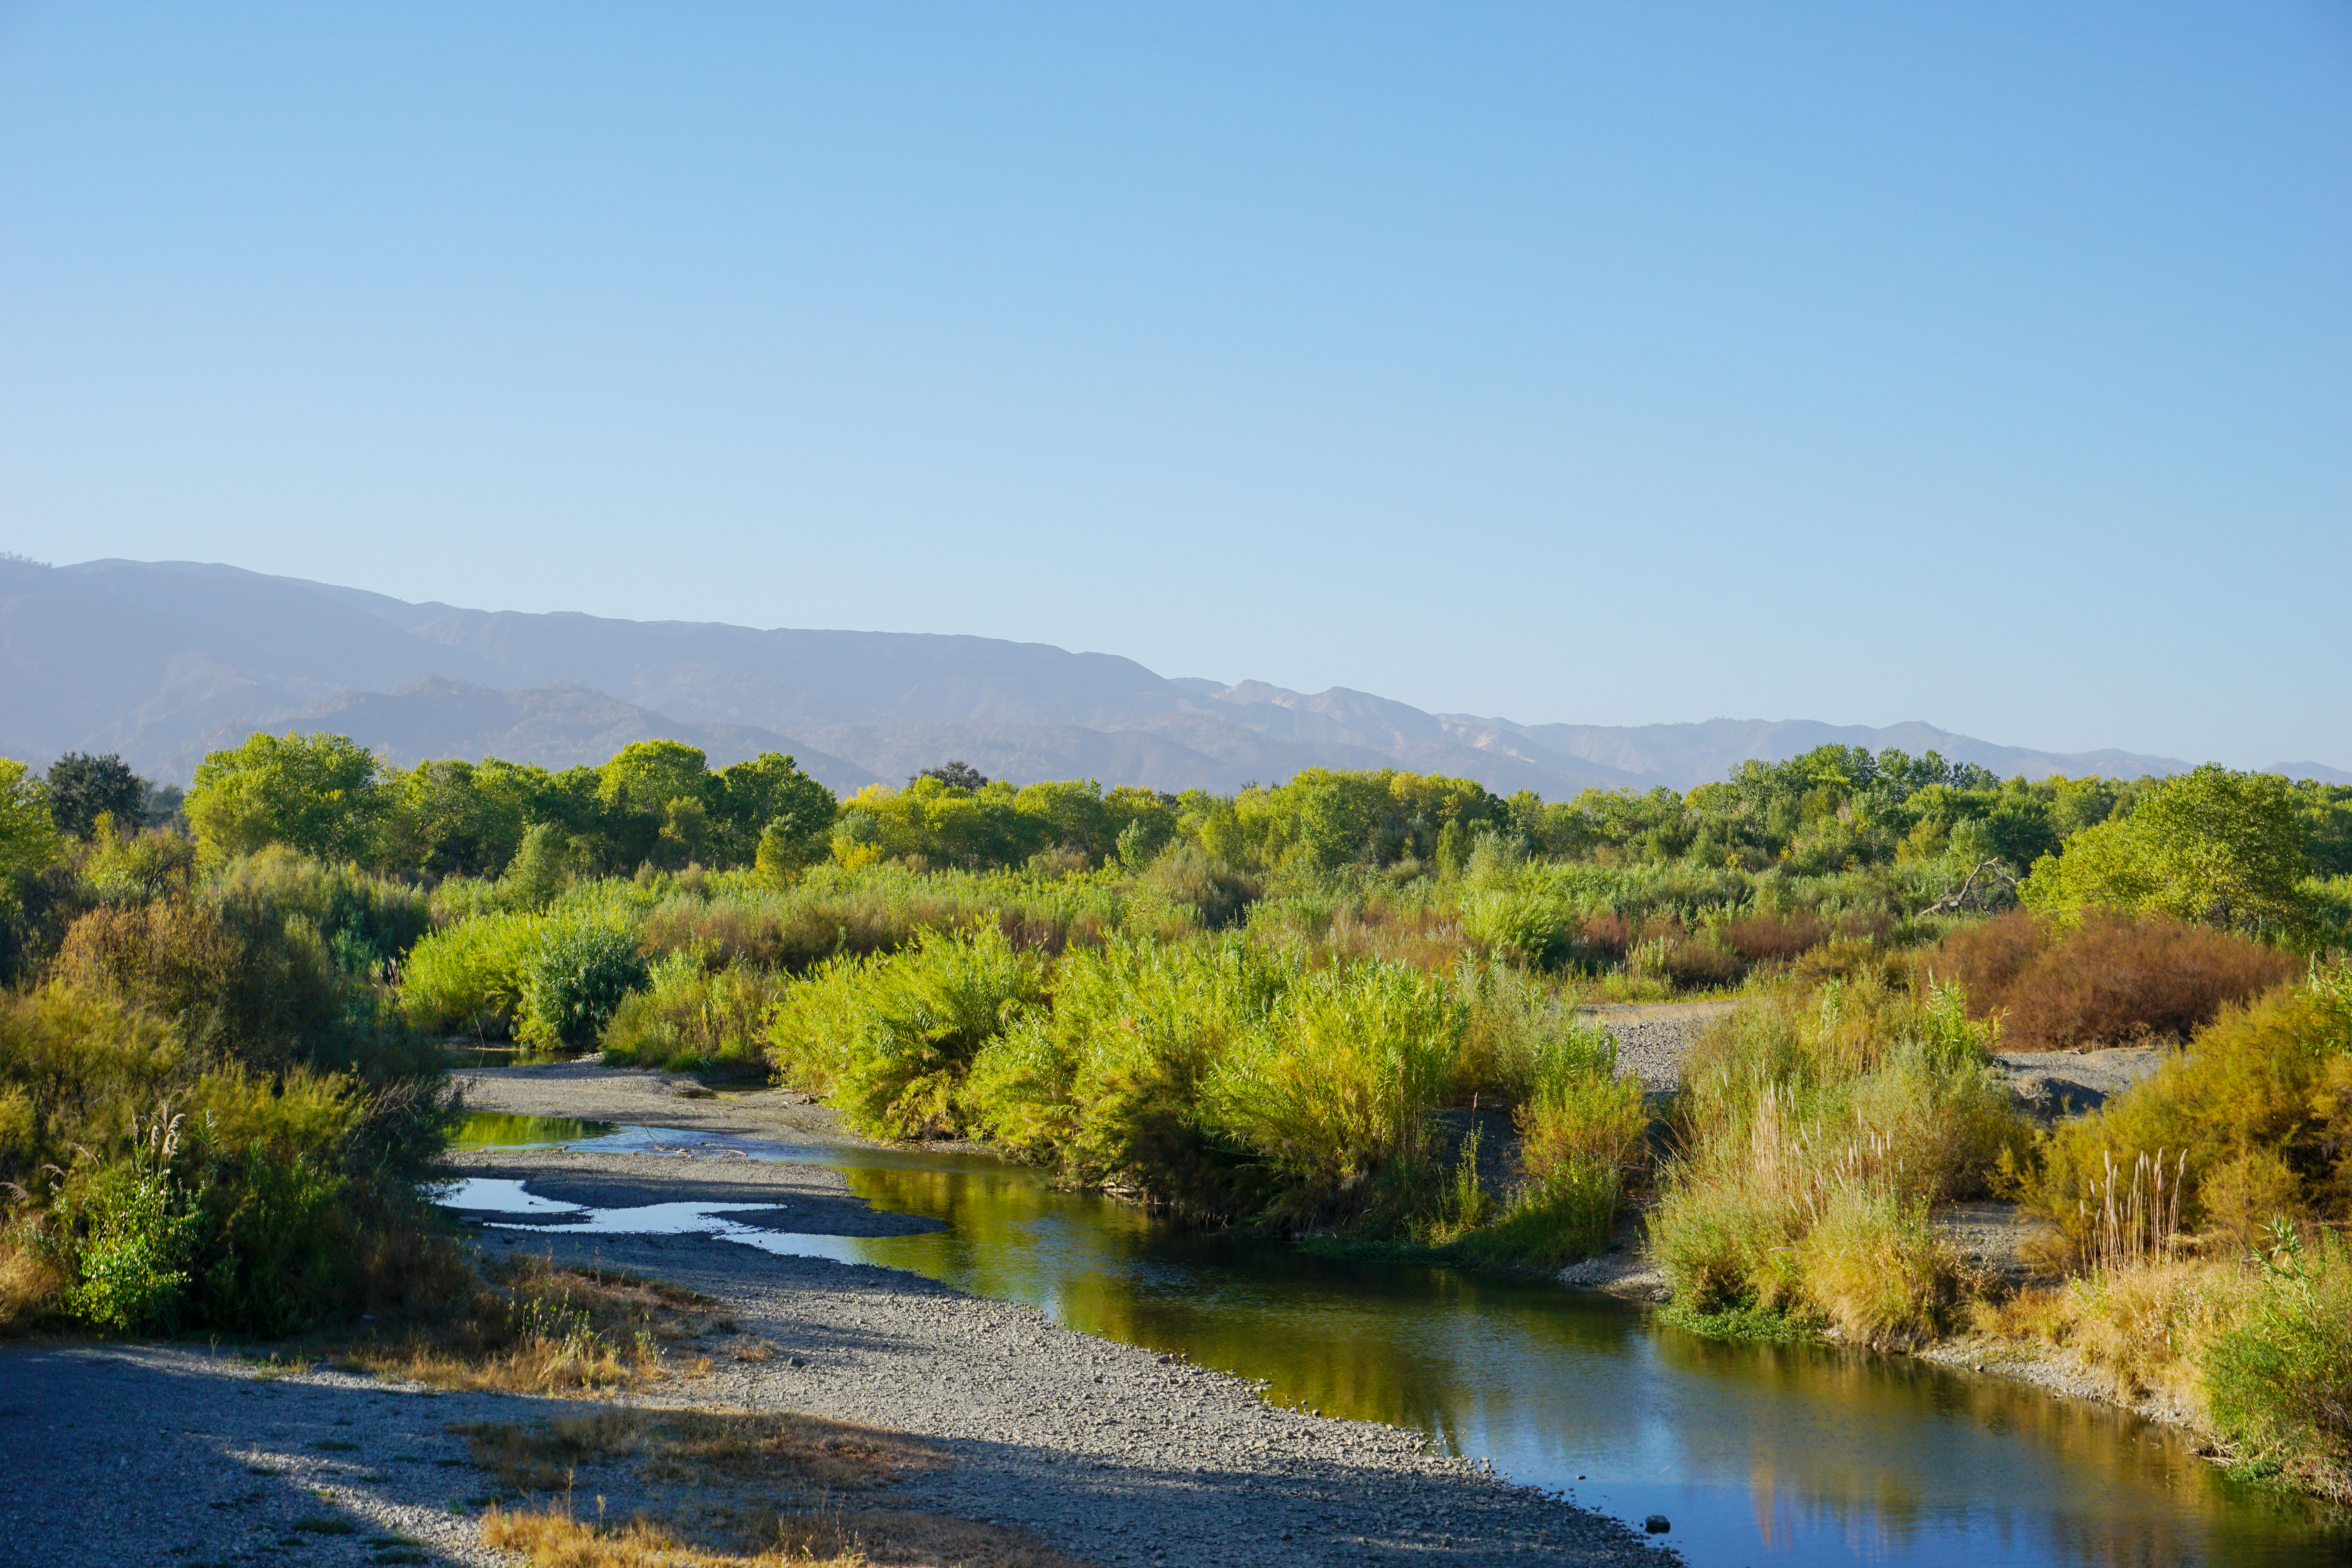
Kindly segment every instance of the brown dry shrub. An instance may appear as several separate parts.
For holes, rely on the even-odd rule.
[[[2002,1044],[2015,1050],[2055,1050],[2156,1039],[2184,1039],[2219,1016],[2225,1005],[2247,1001],[2295,976],[2294,958],[2245,938],[2154,914],[2138,917],[2095,910],[2072,927],[2057,926],[2020,910],[1948,935],[1920,961],[1924,970],[1965,986],[1972,1016],[2006,1012]]]
[[[1751,963],[1788,963],[1831,938],[1832,927],[1816,914],[1800,911],[1787,914],[1752,914],[1726,921],[1715,928],[1716,937],[1725,948]]]
[[[48,1260],[6,1238],[0,1238],[0,1336],[25,1333],[56,1309],[68,1282],[58,1268]]]
[[[1595,965],[1622,963],[1626,958],[1633,941],[1633,926],[1622,915],[1609,913],[1591,916],[1583,920],[1570,944],[1571,956],[1580,963]]]
[[[1748,967],[1739,955],[1719,942],[1712,932],[1703,932],[1697,936],[1668,942],[1657,965],[1660,975],[1680,990],[1727,987],[1738,984]]]
[[[1424,906],[1397,907],[1377,902],[1359,905],[1350,901],[1335,911],[1327,928],[1313,940],[1311,951],[1315,963],[1347,963],[1370,959],[1406,964],[1432,974],[1448,974],[1468,945],[1457,919],[1450,910]]]
[[[101,906],[78,918],[64,937],[54,972],[65,981],[111,991],[167,1017],[226,1014],[231,1009],[236,981],[245,966],[246,946],[209,902],[181,899],[119,906]]]

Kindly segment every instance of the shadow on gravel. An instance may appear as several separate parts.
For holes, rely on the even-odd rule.
[[[0,1351],[0,1409],[16,1453],[0,1508],[0,1563],[37,1563],[48,1568],[132,1564],[184,1565],[271,1561],[323,1564],[479,1562],[473,1514],[492,1500],[462,1440],[442,1429],[460,1413],[551,1402],[394,1391],[357,1379],[299,1384],[228,1353],[167,1346],[35,1345]]]

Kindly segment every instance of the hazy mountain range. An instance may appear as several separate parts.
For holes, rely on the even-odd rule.
[[[496,755],[557,767],[602,761],[627,741],[667,736],[703,747],[719,764],[770,750],[786,751],[837,792],[905,776],[953,757],[1011,781],[1086,776],[1171,790],[1279,782],[1306,766],[1392,767],[1473,777],[1505,794],[1526,787],[1557,798],[1590,786],[1679,789],[1724,776],[1743,759],[1780,760],[1829,742],[1939,752],[2007,774],[2168,773],[2186,763],[2114,751],[2061,754],[2000,746],[1915,722],[1882,728],[1741,720],[1629,727],[1537,724],[1424,710],[1343,687],[1309,696],[1261,683],[1163,678],[1124,658],[974,637],[777,629],[463,609],[204,563],[100,561],[58,568],[0,559],[0,752],[40,766],[64,751],[116,752],[151,778],[184,784],[200,757],[259,728],[332,728],[405,764],[425,757]],[[2301,763],[2294,773],[2352,783],[2352,774]]]

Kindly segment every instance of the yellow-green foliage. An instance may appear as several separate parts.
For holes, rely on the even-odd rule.
[[[20,761],[0,758],[0,900],[13,900],[15,876],[49,865],[64,848],[39,782]]]
[[[2352,1247],[2339,1235],[2323,1233],[2315,1246],[2306,1247],[2294,1228],[2281,1226],[2261,1255],[2242,1310],[2230,1316],[2205,1343],[2200,1359],[2213,1423],[2224,1439],[2239,1447],[2242,1464],[2283,1471],[2294,1481],[2341,1501],[2352,1501]]]
[[[1202,1086],[1204,1120],[1288,1178],[1300,1211],[1353,1201],[1384,1167],[1423,1157],[1427,1112],[1439,1100],[1466,1026],[1466,1011],[1447,984],[1404,965],[1371,961],[1306,972],[1290,986],[1273,1026],[1238,1035]]]
[[[771,1015],[770,1057],[783,1078],[827,1096],[852,1126],[869,1135],[898,1139],[957,1134],[962,1128],[957,1102],[965,1072],[975,1053],[1044,997],[1045,964],[1036,954],[1017,949],[993,927],[966,936],[928,931],[902,952],[831,961],[790,990]]]
[[[765,1071],[766,1015],[787,990],[788,979],[775,972],[740,962],[709,969],[695,952],[672,952],[652,967],[650,986],[625,998],[614,1014],[603,1037],[604,1059],[610,1065],[663,1067],[677,1070],[711,1069]]]
[[[2168,1166],[2186,1150],[2188,1183],[2182,1222],[2188,1229],[2213,1227],[2241,1244],[2260,1234],[2273,1216],[2339,1220],[2352,1215],[2352,965],[2315,966],[2307,983],[2226,1013],[2149,1078],[2090,1115],[2063,1124],[2050,1135],[2028,1191],[2034,1205],[2079,1241],[2090,1228],[2093,1181],[2101,1179],[2109,1161],[2130,1170],[2140,1155],[2167,1151]]]
[[[523,964],[543,921],[534,913],[503,912],[480,915],[434,932],[420,941],[408,955],[403,973],[400,1004],[412,1026],[433,1034],[466,1030],[491,1039],[508,1037],[520,1005]]]
[[[1205,1157],[1200,1100],[1204,1079],[1246,1035],[1265,1029],[1302,968],[1297,952],[1227,937],[1176,945],[1129,937],[1066,953],[1054,971],[1052,1009],[1028,1014],[975,1057],[966,1094],[974,1123],[1016,1157],[1051,1165],[1078,1183],[1129,1186],[1164,1202],[1215,1206],[1224,1192]]]
[[[1967,1020],[1962,996],[1947,986],[1916,996],[1868,976],[1755,1004],[1707,1032],[1685,1065],[1686,1087],[1676,1110],[1685,1152],[1666,1169],[1651,1229],[1653,1248],[1684,1307],[1701,1311],[1746,1303],[1828,1321],[1850,1337],[1873,1342],[1907,1340],[1933,1331],[1952,1290],[1951,1262],[1931,1239],[1926,1217],[1930,1203],[1977,1194],[2024,1141],[2023,1124],[1989,1057],[1989,1031]]]

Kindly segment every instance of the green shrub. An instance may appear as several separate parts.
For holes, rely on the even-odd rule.
[[[437,1077],[368,1085],[352,1075],[282,1067],[258,1073],[190,1043],[181,1030],[110,994],[58,984],[0,998],[0,1178],[20,1187],[16,1240],[40,1260],[53,1293],[47,1309],[117,1333],[198,1325],[273,1334],[355,1310],[387,1283],[371,1258],[418,1233],[417,1181],[430,1176],[457,1114],[455,1097]]]
[[[424,1069],[426,1060],[376,979],[362,921],[335,926],[332,938],[295,901],[279,906],[265,887],[249,887],[227,899],[210,891],[93,909],[73,923],[59,951],[53,972],[80,987],[110,990],[255,1063],[352,1068],[375,1078],[395,1078]]]
[[[830,961],[790,990],[771,1015],[770,1056],[781,1075],[828,1098],[852,1127],[870,1136],[901,1139],[958,1134],[964,1128],[959,1099],[968,1067],[982,1047],[1044,998],[1045,965],[1036,955],[1017,949],[999,930],[985,928],[965,936],[928,931],[904,952]]]
[[[199,1216],[191,1211],[185,1195],[170,1176],[164,1161],[126,1162],[103,1166],[77,1194],[78,1217],[84,1228],[70,1252],[77,1278],[66,1295],[66,1309],[78,1319],[103,1331],[131,1333],[174,1327],[189,1274],[186,1265],[194,1247]]]
[[[1427,1114],[1442,1094],[1468,1017],[1448,985],[1404,965],[1370,961],[1307,972],[1291,984],[1269,1027],[1240,1034],[1214,1065],[1202,1088],[1202,1110],[1208,1129],[1246,1149],[1280,1176],[1286,1189],[1271,1218],[1288,1224],[1353,1217],[1370,1206],[1397,1208],[1393,1195],[1375,1205],[1372,1182],[1382,1175],[1402,1175],[1410,1184],[1424,1159]]]
[[[580,1049],[593,1046],[625,997],[647,983],[648,972],[635,933],[596,921],[549,921],[523,958],[520,977],[521,1005],[517,1037],[530,1044]]]
[[[2188,1156],[2182,1226],[2214,1229],[2242,1244],[2261,1236],[2275,1215],[2335,1220],[2352,1216],[2352,964],[2314,965],[2305,984],[2268,995],[2250,1007],[2231,1009],[2149,1077],[2090,1115],[2065,1121],[2050,1133],[2027,1189],[2028,1200],[2078,1243],[2086,1239],[2097,1204],[2092,1194],[2110,1163],[2130,1170],[2141,1155]]]
[[[1026,1014],[975,1056],[965,1093],[973,1123],[1014,1156],[1054,1166],[1064,1178],[1089,1185],[1113,1185],[1192,1212],[1229,1215],[1242,1200],[1234,1184],[1235,1150],[1213,1141],[1201,1112],[1202,1086],[1210,1071],[1248,1035],[1270,1026],[1275,1010],[1302,969],[1297,952],[1229,937],[1179,943],[1118,938],[1097,950],[1072,949],[1053,973],[1053,1007]]]
[[[695,953],[671,953],[652,965],[648,988],[629,994],[615,1009],[603,1037],[604,1060],[611,1065],[664,1067],[676,1070],[715,1069],[765,1073],[766,1021],[770,1009],[785,993],[790,981],[773,972],[740,963],[709,970]]]
[[[2242,1464],[2286,1471],[2300,1483],[2342,1501],[2352,1500],[2352,1242],[2326,1232],[2307,1249],[2292,1226],[2279,1225],[2260,1258],[2261,1280],[2241,1314],[2210,1341],[2200,1359],[2210,1410],[2220,1435],[2241,1450]]]
[[[1549,1268],[1600,1249],[1613,1228],[1628,1173],[1636,1165],[1650,1118],[1639,1079],[1617,1076],[1614,1038],[1599,1028],[1573,1027],[1560,1033],[1538,1060],[1530,1096],[1516,1113],[1520,1140],[1522,1189],[1515,1194],[1496,1244],[1514,1247],[1528,1264]]]
[[[543,922],[538,915],[525,913],[494,913],[469,919],[429,934],[415,945],[404,964],[400,1000],[404,1016],[415,1027],[436,1035],[465,1030],[483,1038],[509,1038],[521,1008],[524,963],[541,936]]]

